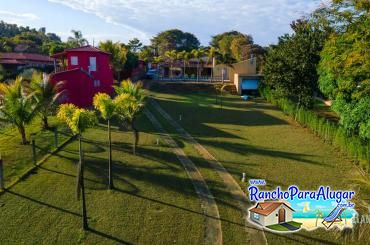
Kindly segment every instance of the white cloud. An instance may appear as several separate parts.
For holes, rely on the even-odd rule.
[[[146,41],[153,35],[160,31],[171,28],[177,28],[196,34],[203,44],[207,44],[210,38],[210,36],[221,32],[235,29],[242,32],[252,34],[259,43],[266,44],[277,41],[277,36],[287,33],[290,29],[289,25],[291,21],[311,12],[314,9],[319,6],[322,0],[206,0],[97,0],[48,0],[51,2],[62,4],[71,8],[95,15],[106,22],[123,28],[126,33],[132,36],[136,36]]]
[[[0,10],[0,19],[6,22],[10,23],[14,23],[20,25],[28,25],[28,22],[38,20],[39,18],[38,16],[32,13],[17,13],[9,11],[6,11]]]

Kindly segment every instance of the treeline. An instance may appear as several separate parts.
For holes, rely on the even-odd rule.
[[[194,34],[176,29],[172,29],[160,32],[150,40],[150,45],[143,45],[139,39],[135,38],[126,43],[118,43],[125,49],[135,55],[135,57],[129,57],[126,61],[135,63],[135,58],[153,62],[160,59],[165,59],[168,52],[191,52],[194,50],[200,50],[204,52],[213,48],[218,60],[224,63],[232,63],[248,59],[252,56],[257,56],[262,57],[265,51],[265,49],[259,45],[254,43],[253,36],[236,31],[225,32],[213,36],[208,46],[202,47],[199,40]],[[61,38],[54,33],[47,33],[44,27],[37,30],[34,28],[19,26],[15,24],[10,24],[0,21],[0,52],[25,52],[40,53],[50,55],[61,51],[66,48],[76,47],[88,44],[88,42],[82,35],[81,31],[71,30],[72,34],[66,42],[62,42]]]
[[[319,8],[308,17],[296,21],[291,24],[293,34],[280,36],[278,44],[270,46],[265,57],[264,80],[261,89],[262,94],[268,99],[276,104],[302,124],[309,127],[319,135],[359,159],[369,163],[370,155],[370,58],[370,3],[366,0],[337,0],[329,5]],[[331,109],[339,115],[339,126],[319,117],[310,111],[314,106],[318,97],[332,101]]]

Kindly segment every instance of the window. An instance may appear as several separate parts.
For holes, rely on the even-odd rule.
[[[96,57],[90,57],[89,59],[90,63],[89,67],[89,71],[96,71]]]
[[[253,219],[258,220],[260,219],[260,215],[256,213],[253,213]]]
[[[100,80],[94,80],[94,87],[100,87],[101,83],[100,84]]]
[[[71,56],[71,65],[78,65],[78,57],[76,56]]]

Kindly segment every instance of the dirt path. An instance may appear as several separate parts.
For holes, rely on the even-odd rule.
[[[248,214],[248,209],[252,204],[248,200],[245,194],[239,185],[231,175],[215,157],[211,154],[199,143],[179,124],[165,111],[161,107],[155,100],[151,100],[152,105],[177,131],[189,144],[193,145],[200,155],[209,163],[212,168],[216,171],[223,181],[227,189],[237,203],[239,208],[243,214],[246,231],[248,233],[247,242],[251,244],[267,244],[266,238],[262,229],[249,223],[247,220]]]
[[[168,144],[174,149],[174,152],[181,163],[184,167],[188,175],[192,182],[196,192],[200,199],[205,218],[205,244],[215,244],[219,245],[222,244],[222,231],[220,217],[217,205],[214,198],[207,185],[205,181],[193,162],[187,157],[185,153],[178,145],[169,135],[162,126],[159,122],[150,111],[144,109],[144,113],[158,131],[161,136],[165,141]]]

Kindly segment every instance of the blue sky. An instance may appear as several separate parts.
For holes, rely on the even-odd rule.
[[[37,28],[46,27],[48,32],[55,32],[64,39],[68,37],[71,29],[81,30],[86,38],[91,42],[109,39],[125,42],[134,37],[141,39],[147,45],[151,37],[160,31],[173,28],[177,28],[195,34],[200,40],[203,45],[207,45],[212,35],[226,31],[235,30],[250,34],[254,37],[256,43],[264,45],[276,43],[278,36],[291,31],[289,25],[291,21],[307,14],[322,4],[323,0],[26,0],[0,0],[0,19],[8,22]]]

